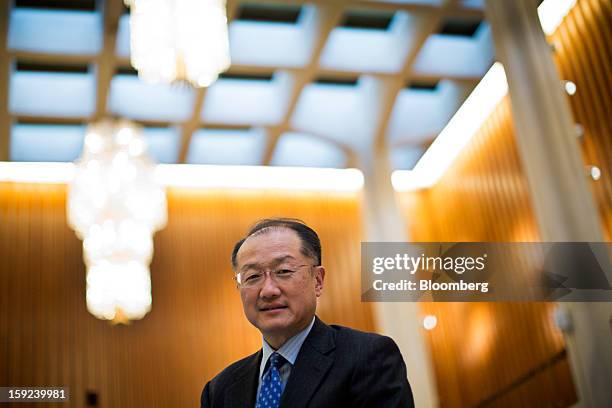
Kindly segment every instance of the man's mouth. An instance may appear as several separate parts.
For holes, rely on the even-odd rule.
[[[260,308],[260,311],[266,311],[281,310],[287,308],[287,306],[266,306],[268,307],[264,307]]]

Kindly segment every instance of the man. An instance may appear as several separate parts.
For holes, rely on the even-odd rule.
[[[405,364],[396,345],[391,338],[334,325],[328,326],[315,316],[317,300],[323,289],[325,270],[321,263],[321,245],[316,232],[300,221],[291,219],[267,219],[259,222],[235,245],[232,255],[232,263],[246,318],[263,334],[262,349],[252,355],[232,364],[207,383],[201,394],[201,406],[214,408],[229,407],[268,408],[291,407],[414,407],[413,398],[407,379]]]

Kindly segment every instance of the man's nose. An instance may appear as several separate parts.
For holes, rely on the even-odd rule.
[[[264,274],[264,280],[263,285],[260,291],[260,297],[265,298],[275,297],[280,295],[280,290],[277,284],[270,274]]]

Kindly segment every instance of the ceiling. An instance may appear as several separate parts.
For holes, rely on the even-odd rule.
[[[141,81],[129,64],[129,15],[121,0],[15,0],[2,9],[2,72],[9,81],[0,88],[0,140],[11,161],[71,161],[79,157],[87,122],[109,116],[130,118],[143,126],[151,155],[162,163],[238,164],[331,167],[357,167],[372,149],[373,144],[384,142],[389,149],[394,169],[410,169],[492,64],[493,53],[490,29],[483,17],[482,0],[296,1],[227,1],[232,67],[207,89],[193,89],[184,85],[151,85]]]

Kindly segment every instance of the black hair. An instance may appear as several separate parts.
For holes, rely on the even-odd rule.
[[[306,256],[314,259],[316,266],[320,266],[322,257],[320,240],[316,232],[302,221],[298,219],[286,218],[271,218],[260,220],[251,227],[244,238],[240,239],[235,245],[232,254],[231,260],[233,269],[236,270],[237,266],[237,254],[243,243],[250,237],[265,233],[272,229],[287,228],[295,231],[302,243],[301,252]]]

